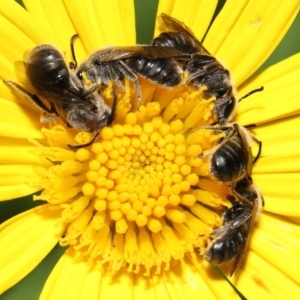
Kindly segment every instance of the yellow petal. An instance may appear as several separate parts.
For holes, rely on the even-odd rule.
[[[281,215],[288,216],[294,216],[299,217],[300,213],[299,197],[293,198],[287,198],[278,196],[278,197],[274,196],[264,195],[265,205],[264,210]]]
[[[73,35],[76,34],[76,30],[74,26],[62,1],[58,0],[53,1],[45,0],[41,1],[37,0],[30,1],[24,1],[26,8],[32,16],[36,18],[45,26],[47,26],[48,30],[55,35],[57,41],[58,42],[54,44],[63,51],[67,53],[68,60],[71,60],[72,58],[70,51],[70,40]],[[86,55],[81,42],[80,39],[76,39],[75,44],[75,49],[76,57],[78,61],[82,60]],[[50,39],[49,39],[48,43],[53,43]]]
[[[262,152],[261,157],[255,165],[254,168],[254,172],[263,173],[260,170],[266,169],[266,173],[271,173],[266,168],[270,167],[273,171],[280,172],[284,169],[295,172],[299,171],[299,166],[298,162],[300,142],[298,137],[300,133],[299,122],[299,116],[294,116],[289,118],[281,119],[277,121],[259,125],[250,131],[258,140],[262,141]],[[267,165],[263,165],[265,161]],[[257,152],[254,150],[253,154]]]
[[[83,44],[86,53],[93,51],[103,44],[104,40],[102,37],[102,31],[98,30],[96,33],[95,27],[92,27],[92,23],[97,28],[98,27],[95,21],[95,16],[93,13],[91,16],[88,14],[90,11],[90,6],[94,4],[90,1],[87,3],[85,2],[65,0],[64,3],[72,22]]]
[[[244,9],[248,2],[247,0],[242,0],[238,1],[232,0],[227,0],[226,3],[214,21],[205,39],[204,44],[207,48],[211,54],[216,54],[226,39],[229,33],[239,18]]]
[[[256,135],[265,141],[274,142],[278,139],[282,139],[288,135],[288,139],[293,139],[298,137],[300,133],[300,129],[298,125],[299,123],[299,116],[295,116],[291,117],[282,119],[277,122],[262,124],[250,130]],[[282,153],[276,153],[279,157]]]
[[[0,73],[0,77],[2,80],[0,81],[0,86],[3,86],[4,84],[2,81],[3,80],[8,79],[10,79],[14,81],[17,81],[17,76],[16,78],[14,67],[10,60],[8,59],[0,53],[0,60],[1,64]],[[1,88],[0,88],[1,90],[3,89]]]
[[[296,250],[300,243],[300,228],[296,223],[292,221],[288,218],[277,215],[270,213],[264,212],[261,216],[257,224],[260,229],[265,231],[269,233],[270,234],[275,231],[280,237],[282,239],[286,242],[288,241],[295,245]]]
[[[33,270],[50,251],[54,247],[64,230],[62,226],[58,224],[57,219],[60,213],[59,211],[49,211],[48,205],[43,205],[30,210],[16,216],[3,223],[0,227],[0,241],[1,247],[0,266],[1,264],[0,275],[1,280],[0,287],[0,294],[12,286]]]
[[[34,147],[20,147],[0,146],[0,163],[5,164],[19,164],[17,163],[26,164],[31,164],[44,166],[48,166],[52,165],[50,162],[45,159],[42,158],[39,154],[33,153],[33,151]]]
[[[3,201],[10,200],[25,196],[35,193],[35,192],[39,191],[39,188],[33,187],[26,184],[15,184],[17,185],[0,186],[0,201]]]
[[[134,295],[142,295],[147,293],[144,293],[140,294],[139,291],[140,287],[138,285],[136,291],[134,290],[135,284],[134,278],[135,276],[127,271],[126,268],[123,268],[120,273],[120,275],[118,278],[118,289],[116,289],[113,283],[114,283],[112,277],[108,274],[102,274],[100,291],[99,295],[99,299],[108,299],[112,296],[112,299],[117,299],[121,297],[121,294],[124,299],[134,299],[137,297]],[[140,299],[146,299],[148,298],[144,297]],[[141,288],[144,289],[145,285]],[[149,292],[150,295],[149,289],[146,290]]]
[[[241,299],[240,298],[237,294],[227,282],[223,279],[220,276],[212,266],[206,261],[201,258],[197,260],[193,260],[192,262],[195,268],[196,268],[200,275],[205,281],[207,285],[213,292],[216,298],[217,299],[223,299],[225,294],[227,299],[232,299]]]
[[[243,276],[238,277],[236,285],[239,290],[249,299],[293,299],[295,294],[296,295],[300,293],[299,285],[289,278],[288,278],[286,274],[281,272],[270,263],[266,261],[254,252],[249,250],[247,254],[246,264],[247,264],[246,268],[242,270]]]
[[[281,78],[286,76],[290,76],[289,74],[294,72],[298,70],[300,66],[300,53],[291,56],[264,70],[258,74],[254,76],[249,79],[239,87],[239,95],[242,96],[252,90],[258,87],[267,83],[271,83],[274,81],[279,84]],[[245,105],[246,100],[241,103]],[[285,84],[282,84],[283,86],[287,84],[285,80]]]
[[[97,270],[90,270],[89,266],[84,262],[74,263],[74,258],[70,255],[68,249],[62,256],[55,266],[53,270],[47,280],[39,299],[57,299],[61,298],[66,299],[98,299],[99,292],[100,288],[101,278],[101,273]]]
[[[163,13],[170,15],[171,15],[173,7],[176,3],[176,1],[175,0],[172,0],[168,1],[159,1],[157,11],[157,17],[158,17]],[[160,24],[159,19],[156,19],[154,35],[155,38],[161,31],[159,28],[160,28]],[[177,2],[179,2],[178,0]]]
[[[300,289],[298,279],[296,284],[294,277],[290,275],[290,262],[297,257],[299,252],[299,241],[300,231],[298,226],[290,221],[281,217],[272,214],[264,213],[259,220],[257,224],[258,228],[254,230],[251,239],[250,248],[253,251],[248,251],[246,259],[242,269],[237,279],[237,286],[243,293],[247,288],[251,288],[252,297],[247,293],[245,295],[252,299],[263,297],[263,299],[273,299],[277,297],[281,299],[289,299],[298,294]],[[284,287],[282,283],[284,281]],[[285,288],[287,286],[290,288]]]
[[[263,123],[292,115],[300,114],[300,91],[298,87],[298,79],[300,76],[300,55],[297,54],[265,70],[246,83],[239,92],[240,95],[244,95],[254,89],[264,86],[264,91],[256,93],[241,101],[238,108],[235,121],[244,124],[253,124]]]
[[[134,14],[135,16],[134,6],[134,2],[131,0],[120,1],[114,0],[108,2],[106,1],[100,1],[94,0],[93,2],[95,9],[96,13],[96,19],[98,23],[96,34],[102,31],[103,38],[100,42],[97,47],[104,45],[113,45],[130,46],[136,43],[135,23]]]
[[[295,281],[299,286],[300,280],[298,275],[298,271],[300,266],[298,257],[300,256],[293,253],[299,253],[299,245],[296,249],[294,245],[283,243],[285,242],[279,239],[273,231],[269,232],[263,231],[258,228],[253,231],[251,239],[251,249],[263,259],[268,262],[288,277],[289,277],[291,281]]]
[[[215,54],[220,59],[224,61],[226,65],[233,75],[237,87],[250,76],[268,57],[282,39],[298,12],[299,8],[299,1],[284,1],[278,0],[270,2],[257,0],[255,1],[248,1],[242,12],[239,13],[239,18],[230,24],[230,28],[226,27],[219,21],[214,22],[208,34],[216,38],[221,32],[221,37],[227,32],[226,38],[222,42],[221,46]],[[236,0],[230,3],[233,12]],[[224,18],[221,11],[217,18]],[[209,51],[209,45],[206,45]]]
[[[297,185],[300,179],[300,173],[279,173],[275,174],[253,174],[254,181],[260,188],[263,194],[276,197],[281,196],[288,197],[286,198],[296,199],[299,194],[299,190]]]
[[[25,138],[29,138],[30,134],[28,135],[24,134],[24,131],[28,130],[28,132],[35,132],[36,138],[44,138],[40,131],[42,126],[39,120],[39,115],[31,110],[29,110],[22,105],[11,102],[0,98],[0,104],[2,111],[0,118],[0,135],[14,137],[14,135],[10,135],[9,131],[15,131],[14,128],[19,128],[19,134],[16,130],[16,137]]]
[[[0,15],[0,24],[1,28],[5,28],[5,30],[2,29],[0,37],[0,41],[2,45],[8,45],[1,48],[1,54],[10,61],[13,62],[17,60],[22,60],[23,56],[25,50],[33,46],[32,41],[28,37],[28,36],[12,23],[2,15]]]
[[[282,246],[284,249],[284,251],[289,257],[294,258],[298,256],[299,254],[300,241],[299,240],[299,230],[293,223],[283,219],[273,214],[267,213],[260,218],[261,223],[264,223],[271,219],[276,219],[277,223],[281,223],[279,224],[283,227],[276,226],[272,227],[265,224],[261,225],[258,220],[258,235],[262,235],[265,239],[269,239],[269,236],[275,236],[272,239],[273,245]],[[273,234],[276,227],[276,235]],[[271,221],[270,221],[270,223],[276,223]]]
[[[115,279],[109,275],[102,274],[97,268],[92,268],[84,262],[78,262],[74,261],[73,252],[69,248],[60,259],[48,278],[41,294],[40,299],[55,299],[63,297],[65,299],[83,299],[116,299],[121,297],[125,299],[133,299],[132,274],[130,274],[125,270],[118,277],[118,288],[111,282]]]
[[[261,157],[255,165],[253,171],[255,174],[260,173],[288,173],[299,172],[300,161],[300,157],[293,157],[289,156],[285,157],[276,156],[276,152],[274,157]]]
[[[214,290],[209,288],[205,279],[208,279],[201,276],[197,270],[193,265],[189,264],[185,264],[183,267],[176,263],[169,269],[173,270],[170,272],[163,272],[163,280],[168,293],[170,299],[184,299],[184,297],[195,300],[199,299],[199,295],[203,296],[203,299],[218,299],[214,294]]]
[[[7,185],[22,184],[27,183],[33,178],[37,176],[38,174],[37,166],[31,165],[0,165],[0,181],[2,186]]]
[[[258,286],[258,282],[262,282],[263,285],[264,281],[264,278],[261,278],[260,274],[256,272],[257,271],[252,268],[247,267],[249,268],[243,269],[241,269],[241,274],[242,272],[243,276],[238,277],[236,282],[233,283],[240,292],[244,295],[246,299],[260,299],[261,296],[263,300],[264,299],[269,300],[274,299],[270,293],[264,289],[260,288],[260,286]],[[250,250],[249,253],[250,255]]]
[[[181,0],[179,1],[160,1],[157,12],[157,16],[161,16],[161,13],[165,13],[174,17],[180,21],[185,23],[194,33],[196,37],[201,41],[210,23],[216,7],[218,1],[199,1],[197,0],[189,1],[188,6],[186,1]],[[156,37],[161,31],[166,31],[166,28],[160,28],[160,22],[156,22],[155,32],[154,36]]]
[[[270,156],[275,157],[274,162],[275,164],[276,162],[276,154],[280,155],[280,157],[286,157],[290,156],[291,157],[295,156],[299,156],[299,153],[300,141],[298,140],[293,136],[294,137],[290,140],[286,139],[287,140],[279,139],[278,138],[277,144],[275,140],[271,141],[265,140],[267,141],[263,142],[262,156]],[[298,172],[299,170],[299,165],[298,167]]]
[[[102,1],[87,1],[83,2],[66,0],[64,2],[73,23],[83,43],[85,49],[88,54],[104,45],[110,44],[121,45],[126,45],[135,43],[135,27],[132,15],[134,15],[134,9],[133,2],[129,0],[124,3],[115,0],[103,3]]]
[[[1,80],[0,83],[0,97],[3,99],[2,102],[3,105],[4,103],[3,101],[10,101],[15,103],[19,106],[22,106],[18,110],[22,111],[26,111],[26,113],[33,111],[36,113],[40,113],[40,109],[33,105],[33,103],[24,97],[20,97],[20,95],[13,90],[6,84]],[[12,79],[15,81],[17,81],[15,74],[14,68],[12,63],[4,58],[4,61],[0,54],[1,67],[3,63],[4,65],[2,66],[6,67],[6,62],[9,67],[9,71],[13,75],[9,76],[3,76],[4,78],[2,79]],[[0,76],[2,76],[2,73],[0,69]]]
[[[26,128],[9,124],[4,123],[0,123],[0,135],[3,136],[19,138],[28,138],[39,139],[43,139],[44,137],[40,131],[36,129],[30,128]]]
[[[14,41],[13,45],[16,45],[20,43],[20,50],[23,51],[32,48],[35,44],[44,43],[50,43],[59,44],[53,32],[50,28],[39,22],[35,19],[22,7],[14,1],[5,1],[5,5],[1,5],[0,13],[7,21],[7,26],[10,21],[22,34],[26,39],[28,42],[28,39],[32,41],[24,44],[21,43],[22,40],[18,40],[19,36],[15,36],[16,31],[10,33],[10,39]],[[9,32],[7,27],[1,27],[3,28],[1,32],[5,31]],[[26,26],[23,25],[26,24]]]

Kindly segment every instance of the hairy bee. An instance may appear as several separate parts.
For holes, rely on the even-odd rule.
[[[152,43],[154,46],[171,47],[179,50],[184,54],[189,55],[190,59],[186,60],[186,56],[182,55],[177,61],[181,66],[183,70],[189,73],[187,82],[191,82],[199,88],[204,85],[208,88],[204,93],[205,93],[207,97],[215,96],[216,99],[214,111],[218,119],[218,124],[224,124],[231,119],[235,110],[237,102],[235,95],[235,91],[232,85],[230,73],[220,62],[205,49],[200,41],[195,36],[191,30],[183,23],[176,19],[163,13],[162,12],[161,17],[168,30],[171,31],[161,33],[159,36],[154,39]]]
[[[218,127],[214,126],[204,127],[203,128],[225,133],[225,137],[219,140],[219,144],[206,155],[203,157],[209,157],[209,171],[214,179],[227,183],[237,182],[246,176],[251,176],[253,164],[260,155],[261,147],[261,142],[257,140],[248,133],[245,128],[235,123],[232,124],[224,125]],[[259,144],[259,148],[257,156],[254,159],[251,150],[251,145],[253,139]]]
[[[249,135],[245,128],[237,124],[230,124],[218,127],[218,130],[224,131],[226,135],[211,155],[210,160],[210,171],[215,178],[228,184],[231,188],[233,196],[229,196],[233,206],[225,211],[223,215],[223,226],[216,230],[212,231],[210,235],[213,239],[206,249],[204,256],[206,260],[214,264],[232,263],[230,274],[231,277],[240,266],[247,250],[251,232],[262,208],[264,204],[263,197],[257,187],[254,185],[251,177],[253,165],[260,156],[262,144],[259,140]],[[250,142],[253,140],[258,143],[258,152],[255,158],[253,158]],[[215,127],[209,127],[210,129]]]
[[[80,79],[76,75],[74,71],[69,69],[62,54],[58,49],[51,45],[45,44],[41,44],[32,49],[25,58],[23,62],[19,61],[14,64],[18,75],[18,71],[25,69],[27,84],[32,92],[27,90],[20,85],[10,80],[5,80],[6,83],[32,101],[47,115],[41,118],[41,122],[48,122],[60,117],[68,127],[74,128],[83,131],[95,133],[94,139],[89,143],[77,146],[67,145],[71,148],[78,148],[87,146],[94,142],[102,128],[112,123],[114,116],[114,111],[116,100],[116,93],[115,95],[114,104],[112,109],[107,106],[101,96],[99,90],[99,86],[96,85],[88,89]]]
[[[138,78],[138,74],[152,82],[165,87],[174,87],[180,84],[183,78],[181,69],[173,58],[182,56],[181,51],[170,47],[158,47],[143,45],[136,45],[138,46],[124,47],[113,47],[100,50],[94,53],[83,63],[79,67],[77,71],[78,77],[82,79],[82,73],[86,74],[87,78],[94,84],[107,85],[112,80],[122,91],[124,88],[122,81],[125,77],[134,83],[139,105],[141,101],[141,92]]]
[[[214,264],[233,263],[230,272],[231,277],[241,265],[247,249],[251,233],[255,223],[264,204],[263,198],[260,192],[252,182],[252,178],[247,176],[233,185],[233,194],[235,198],[233,205],[230,209],[227,209],[223,216],[223,226],[211,232],[213,239],[206,249],[204,256],[206,260]]]

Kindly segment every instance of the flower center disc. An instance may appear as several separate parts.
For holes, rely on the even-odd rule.
[[[145,96],[138,110],[130,111],[132,96],[127,82],[125,94],[119,93],[114,124],[101,130],[99,139],[92,146],[75,151],[68,150],[67,143],[74,144],[74,137],[69,129],[59,125],[43,130],[48,139],[49,147],[40,147],[35,150],[55,164],[42,172],[43,179],[41,184],[42,194],[34,199],[46,200],[62,210],[61,220],[67,224],[67,229],[60,241],[61,245],[71,245],[81,258],[100,267],[106,265],[114,273],[127,263],[128,271],[139,272],[142,266],[145,270],[144,275],[149,275],[151,268],[155,267],[156,273],[160,273],[163,263],[166,270],[172,260],[180,260],[183,264],[185,255],[189,252],[194,258],[197,253],[203,254],[210,238],[208,233],[222,225],[220,210],[224,206],[232,206],[226,197],[230,192],[224,184],[212,180],[208,166],[211,149],[216,146],[221,135],[202,127],[215,123],[214,106],[214,99],[202,99],[202,89],[196,91],[189,87],[176,90],[159,89],[151,85],[142,84],[142,92]],[[76,137],[77,142],[85,143],[90,133],[79,133]],[[107,88],[107,95],[111,95],[111,89]]]

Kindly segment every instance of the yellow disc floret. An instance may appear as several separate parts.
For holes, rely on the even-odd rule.
[[[129,271],[139,272],[142,267],[146,276],[153,267],[159,273],[162,267],[168,268],[172,259],[184,262],[186,253],[195,258],[196,253],[203,253],[209,239],[209,233],[215,228],[221,225],[222,221],[215,208],[231,205],[226,198],[228,191],[226,186],[219,188],[221,184],[210,180],[205,152],[216,146],[219,137],[211,130],[205,130],[204,126],[214,123],[213,100],[202,99],[202,90],[187,92],[187,87],[184,91],[172,92],[176,97],[169,100],[168,91],[160,90],[151,101],[140,106],[138,111],[130,111],[130,105],[126,105],[130,93],[118,94],[117,116],[113,125],[102,129],[97,142],[88,147],[79,149],[75,152],[62,145],[64,140],[71,144],[75,143],[70,130],[58,125],[44,131],[52,147],[40,147],[34,150],[52,162],[53,166],[45,170],[41,184],[43,191],[36,199],[46,200],[62,210],[61,221],[69,225],[59,244],[73,246],[81,258],[100,267],[108,266],[113,273],[117,271],[126,263]],[[80,142],[90,137],[90,133],[81,133],[74,139]],[[211,185],[218,185],[216,192],[212,192]],[[210,183],[209,190],[205,189],[207,179]]]

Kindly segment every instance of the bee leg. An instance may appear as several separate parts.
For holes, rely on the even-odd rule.
[[[195,128],[191,131],[194,132],[203,129],[209,130],[213,130],[217,132],[225,132],[226,134],[226,136],[231,136],[235,133],[233,125],[225,125],[217,126],[213,125],[209,125],[207,126],[200,126],[196,128]]]
[[[43,123],[47,123],[52,121],[58,117],[59,115],[56,113],[52,114],[54,115],[48,115],[48,116],[43,114],[40,119],[40,122]]]
[[[51,114],[56,114],[56,112],[48,108],[39,98],[39,97],[29,92],[20,85],[10,80],[4,80],[4,83],[8,84],[11,87],[23,96],[31,101],[36,106],[44,112]]]
[[[232,92],[232,88],[231,87],[220,97],[216,98],[215,103],[214,111],[217,116],[219,125],[220,124],[225,124],[231,116],[233,111],[234,111],[236,105],[236,101],[234,97]]]
[[[114,95],[114,99],[112,109],[110,114],[107,120],[107,122],[106,126],[110,126],[113,121],[115,116],[115,112],[117,101],[117,93],[114,89],[113,91]],[[93,144],[97,139],[100,133],[100,131],[98,131],[94,136],[92,140],[89,142],[84,144],[78,145],[74,145],[68,144],[67,146],[71,149],[76,150],[82,148],[87,147]]]
[[[115,113],[117,102],[117,94],[116,90],[113,90],[114,98],[112,107],[110,116],[109,117],[107,122],[107,126],[110,126],[112,123],[115,117]]]
[[[231,138],[235,133],[236,132],[234,127],[231,125],[221,125],[220,127],[212,126],[201,126],[196,128],[192,130],[192,132],[203,129],[208,130],[213,130],[217,133],[218,132],[224,132],[226,136],[223,137],[218,139],[218,144],[210,149],[207,154],[198,156],[196,157],[202,159],[204,158],[212,155],[215,151],[217,149],[220,147],[220,143],[225,139],[227,140]]]
[[[137,109],[140,107],[141,103],[141,91],[140,86],[137,80],[135,81],[134,82],[136,93],[136,94],[138,101],[138,105]]]
[[[91,145],[96,141],[100,133],[100,131],[98,131],[94,136],[92,140],[89,142],[85,144],[77,145],[73,145],[69,144],[67,145],[69,148],[74,150],[90,146]],[[112,109],[110,114],[107,120],[107,126],[111,125],[111,124],[113,121],[115,116],[115,112],[117,101],[117,93],[114,89],[113,94],[114,92],[114,99]]]
[[[120,60],[119,63],[119,70],[122,74],[123,76],[127,78],[134,83],[136,94],[138,101],[138,108],[141,104],[141,91],[137,76],[124,62]],[[128,63],[130,62],[130,59],[127,59]],[[137,71],[138,73],[138,70]]]
[[[84,144],[78,145],[74,145],[68,144],[68,146],[67,144],[68,148],[75,150],[82,148],[83,148],[87,147],[91,145],[96,141],[98,137],[100,132],[97,132],[94,136],[92,140],[89,142]]]
[[[217,236],[231,230],[235,229],[239,227],[249,220],[251,218],[252,214],[252,213],[250,206],[248,211],[248,209],[237,217],[225,225],[211,232],[210,235]]]
[[[124,93],[125,93],[125,88],[122,82],[117,78],[113,80],[115,81],[114,82],[119,89]]]
[[[82,98],[85,98],[90,95],[94,93],[95,91],[100,90],[101,86],[100,84],[96,84],[92,87],[82,95]]]

